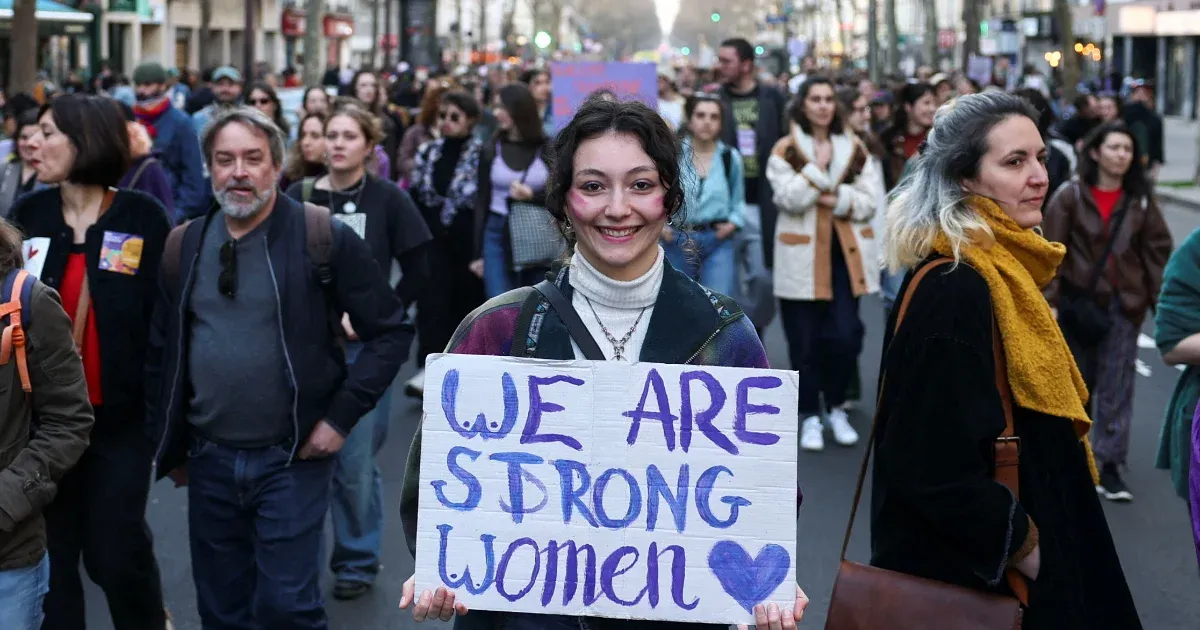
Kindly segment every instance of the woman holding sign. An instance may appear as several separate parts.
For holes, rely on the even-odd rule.
[[[752,324],[734,301],[701,287],[671,266],[658,242],[663,226],[683,207],[679,143],[660,115],[641,103],[589,100],[555,140],[546,205],[574,247],[569,263],[557,270],[554,282],[509,291],[481,306],[460,325],[446,350],[450,353],[568,360],[577,359],[767,368],[767,357]],[[457,628],[598,628],[629,629],[686,627],[661,621],[595,620],[565,616],[478,611],[455,622]],[[468,610],[446,587],[416,593],[413,578],[405,583],[400,606],[413,609],[414,619],[449,619]],[[401,502],[401,515],[410,549],[416,549],[421,433],[418,429],[410,452]],[[799,588],[792,608],[758,605],[753,609],[759,628],[794,628],[809,600]]]
[[[1067,344],[1041,291],[1053,278],[1067,248],[1041,237],[1042,205],[1047,191],[1046,148],[1028,102],[1003,92],[961,97],[940,108],[911,177],[901,185],[889,207],[887,257],[891,270],[910,269],[886,333],[875,441],[872,507],[872,565],[999,595],[1019,596],[1027,606],[1023,629],[1141,628],[1092,480],[1096,472],[1086,437],[1092,425],[1084,408],[1089,395]]]

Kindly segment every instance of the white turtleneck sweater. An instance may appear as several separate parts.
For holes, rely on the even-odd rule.
[[[637,321],[637,326],[625,347],[623,360],[634,363],[638,360],[663,279],[664,253],[660,245],[655,262],[645,274],[631,281],[616,281],[601,273],[577,252],[572,256],[569,280],[573,289],[572,304],[607,359],[612,360],[616,349],[605,335],[597,320],[597,316],[614,338],[620,341]],[[572,338],[572,348],[577,359],[585,358],[579,347]]]

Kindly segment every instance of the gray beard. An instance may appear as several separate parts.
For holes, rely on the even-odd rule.
[[[214,188],[213,193],[223,213],[232,218],[237,219],[247,219],[253,217],[262,211],[270,197],[270,191],[261,194],[256,192],[254,200],[245,204],[232,201],[228,192],[224,190],[218,190]]]

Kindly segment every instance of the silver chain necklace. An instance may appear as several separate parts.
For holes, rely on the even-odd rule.
[[[601,320],[590,299],[584,296],[586,301],[603,333],[609,343],[613,346],[614,352],[613,360],[622,360],[624,357],[625,347],[632,337],[638,326],[648,306],[642,308],[632,326],[620,340],[616,339]]]

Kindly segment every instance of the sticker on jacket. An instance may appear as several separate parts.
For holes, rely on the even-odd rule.
[[[137,275],[139,268],[145,240],[140,236],[105,230],[99,260],[99,269],[129,275]]]
[[[339,213],[332,215],[339,220],[350,227],[359,237],[365,240],[365,235],[367,218],[366,213],[358,212],[351,214],[345,214]]]
[[[46,237],[34,237],[24,241],[23,248],[23,254],[25,262],[24,269],[35,277],[40,279],[50,245],[51,238]]]

